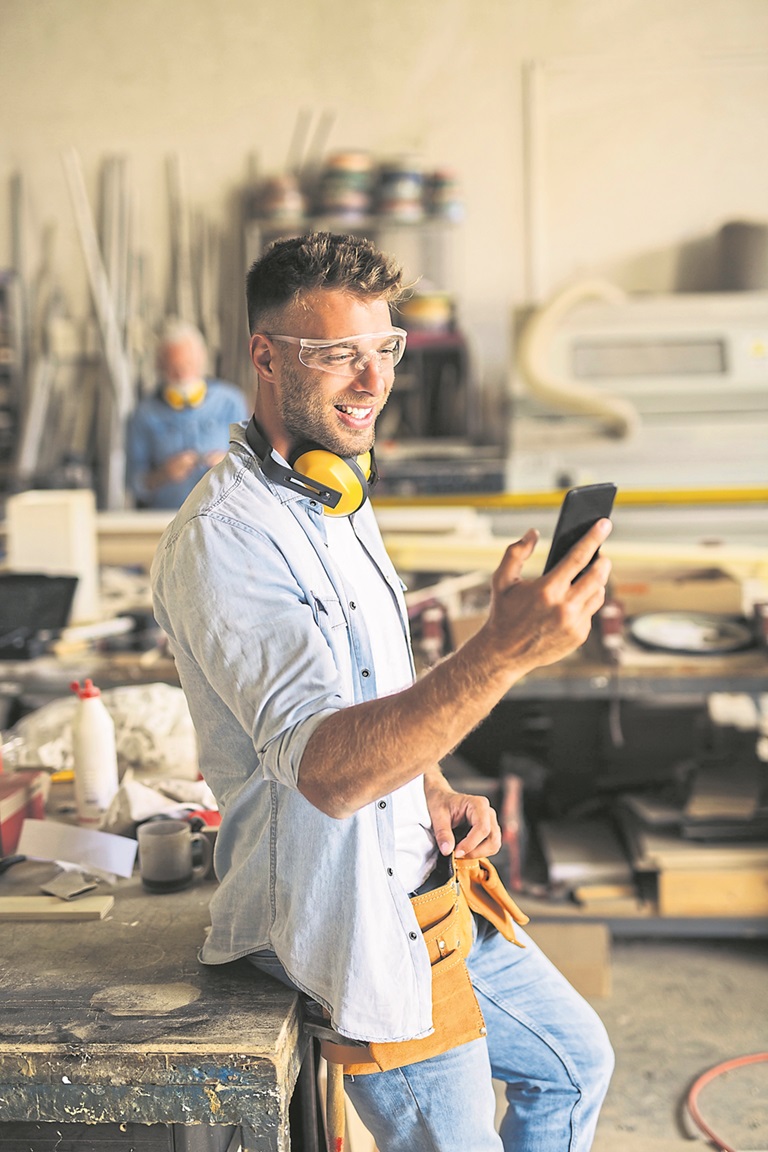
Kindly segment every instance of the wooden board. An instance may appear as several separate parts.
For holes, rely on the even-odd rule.
[[[662,916],[768,916],[768,868],[733,868],[735,869],[679,870],[662,871],[658,878],[658,893],[659,911]]]
[[[556,924],[538,923],[534,921],[526,927],[526,931],[545,953],[551,961],[583,996],[605,997],[611,994],[611,963],[610,952],[611,940],[609,928],[603,924]]]
[[[645,828],[634,821],[631,826],[628,821],[627,827],[633,846],[634,865],[637,870],[669,872],[679,870],[686,872],[708,872],[764,869],[768,868],[768,844],[759,842],[704,842],[688,840],[676,833],[668,833],[662,830]]]
[[[551,883],[576,885],[591,883],[625,884],[632,880],[632,871],[624,850],[611,822],[605,819],[592,818],[580,820],[557,819],[540,821],[538,832]]]
[[[586,914],[601,917],[634,917],[651,914],[653,910],[649,903],[642,899],[635,884],[589,884],[579,886],[573,890],[572,895],[581,909]]]
[[[74,901],[65,901],[53,896],[22,896],[0,897],[0,921],[96,920],[104,918],[114,905],[114,896],[86,896]]]

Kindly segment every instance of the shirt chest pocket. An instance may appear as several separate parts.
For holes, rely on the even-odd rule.
[[[309,601],[315,621],[324,633],[330,635],[340,630],[346,631],[348,626],[343,606],[334,592],[321,588],[317,591],[310,589]]]
[[[342,694],[352,700],[354,696],[353,656],[352,652],[353,644],[343,606],[336,595],[322,589],[310,591],[308,599],[316,623],[330,651],[342,685]]]

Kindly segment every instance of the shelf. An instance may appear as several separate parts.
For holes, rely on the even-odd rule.
[[[615,937],[762,938],[768,937],[768,917],[665,917],[659,916],[652,903],[647,905],[647,911],[639,911],[635,914],[602,914],[593,910],[586,911],[574,903],[549,901],[515,892],[514,897],[534,925],[538,923],[604,923]]]
[[[760,648],[726,657],[704,657],[687,660],[672,655],[651,665],[633,665],[628,663],[617,668],[607,663],[576,658],[533,672],[508,690],[505,699],[560,699],[605,701],[620,700],[633,701],[659,699],[672,703],[680,699],[703,700],[714,693],[735,692],[752,694],[768,692],[768,653]]]

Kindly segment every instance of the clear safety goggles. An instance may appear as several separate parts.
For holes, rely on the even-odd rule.
[[[309,368],[339,375],[353,377],[362,374],[370,363],[375,360],[379,369],[383,371],[396,366],[402,358],[406,343],[406,330],[394,328],[387,332],[364,334],[329,340],[302,338],[272,334],[269,339],[299,345],[298,355],[300,362]]]

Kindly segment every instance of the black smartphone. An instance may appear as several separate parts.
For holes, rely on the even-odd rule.
[[[576,542],[600,519],[610,517],[617,489],[615,484],[609,482],[574,487],[566,493],[562,503],[550,549],[543,571],[548,572],[557,564]],[[599,553],[598,548],[588,565],[573,579],[578,579]]]

